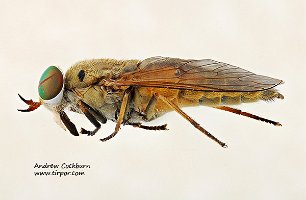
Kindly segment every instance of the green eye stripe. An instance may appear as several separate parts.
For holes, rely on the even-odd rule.
[[[61,91],[63,84],[63,75],[61,71],[55,66],[50,66],[44,71],[40,79],[38,88],[39,96],[44,100],[49,100],[57,96]]]

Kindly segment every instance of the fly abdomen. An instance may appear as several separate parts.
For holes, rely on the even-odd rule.
[[[221,96],[222,95],[213,97],[205,96],[205,95],[201,97],[198,101],[200,105],[209,106],[213,106],[220,105],[221,103]]]
[[[235,105],[243,103],[249,103],[256,102],[260,100],[267,101],[272,101],[277,98],[282,99],[285,97],[274,89],[270,89],[268,90],[259,91],[251,92],[202,92],[202,96],[198,99],[198,103],[201,105],[208,106],[231,105]]]
[[[239,94],[233,96],[229,95],[226,95],[226,93],[222,96],[221,100],[221,104],[224,105],[233,105],[240,104],[241,102],[241,96],[243,95]]]
[[[202,97],[198,100],[200,105],[209,106],[230,105],[241,104],[241,93],[239,92],[204,92]]]
[[[254,92],[246,92],[242,93],[241,97],[241,101],[244,103],[250,103],[255,102],[261,99],[262,93],[262,91],[256,91]]]
[[[202,105],[205,106],[212,106],[212,107],[224,105],[235,105],[243,103],[249,103],[256,102],[260,100],[267,101],[271,101],[277,98],[283,99],[283,96],[274,89],[267,90],[250,92],[208,92],[200,91],[184,90],[180,90],[178,94],[178,102],[181,107]]]
[[[284,99],[284,96],[281,94],[275,89],[268,89],[270,90],[265,90],[261,92],[261,100],[268,101],[273,101],[275,98]]]

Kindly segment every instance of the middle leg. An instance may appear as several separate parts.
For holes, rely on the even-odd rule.
[[[108,140],[114,137],[118,132],[122,123],[123,123],[125,116],[127,108],[128,101],[132,90],[131,86],[130,88],[126,89],[124,93],[123,99],[121,105],[118,117],[116,125],[115,130],[112,134],[104,138],[100,139],[103,142]]]

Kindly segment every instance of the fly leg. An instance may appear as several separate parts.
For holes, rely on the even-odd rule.
[[[165,124],[157,126],[149,126],[143,125],[140,123],[127,123],[127,125],[132,125],[134,127],[140,128],[148,130],[168,130],[166,126],[168,125],[166,124]]]
[[[129,88],[125,90],[123,98],[120,109],[116,125],[115,130],[112,134],[107,137],[106,137],[102,139],[99,139],[103,142],[108,140],[112,138],[117,134],[124,119],[127,108],[127,106],[130,94],[131,94],[132,88]]]
[[[225,106],[217,106],[219,107],[214,107],[214,108],[227,111],[230,112],[240,115],[241,115],[254,119],[268,123],[272,124],[276,126],[283,126],[278,122],[277,122],[267,119],[254,115],[250,113],[241,111],[241,110]]]
[[[102,123],[106,123],[106,118],[92,108],[88,105],[85,103],[81,101],[79,101],[78,105],[81,110],[84,114],[95,127],[96,128],[92,131],[89,131],[83,128],[81,128],[81,134],[87,134],[88,136],[92,136],[100,129],[101,125],[98,121],[98,120]]]
[[[167,104],[171,107],[183,117],[190,122],[193,126],[199,130],[211,139],[216,142],[221,146],[225,148],[228,146],[226,144],[222,142],[210,133],[207,131],[202,127],[194,120],[179,108],[175,103],[163,96],[159,95],[158,97]]]
[[[155,94],[154,96],[153,94],[149,101],[144,112],[145,113],[142,113],[144,120],[147,120],[148,121],[154,118],[154,110],[156,105],[156,101],[157,101]]]
[[[154,117],[154,111],[156,104],[157,99],[155,95],[152,95],[149,101],[147,107],[146,105],[145,111],[141,113],[141,115],[145,121],[149,121],[153,119]],[[129,122],[126,124],[131,125],[134,127],[141,128],[148,130],[168,130],[166,126],[168,125],[166,124],[155,126],[149,126],[143,125],[140,123],[131,123]]]
[[[83,107],[90,112],[93,116],[95,118],[100,122],[103,124],[105,124],[107,121],[106,117],[101,114],[101,113],[97,111],[87,104],[85,102],[81,101],[78,103],[83,105],[81,106]]]
[[[60,111],[59,116],[60,114],[60,118],[63,123],[72,135],[77,136],[79,136],[79,134],[76,128],[76,127],[73,122],[71,122],[69,118],[65,112],[64,111]]]

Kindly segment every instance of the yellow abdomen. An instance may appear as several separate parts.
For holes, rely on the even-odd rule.
[[[200,105],[215,107],[223,105],[233,105],[242,103],[246,103],[255,102],[261,100],[267,101],[272,100],[276,98],[283,98],[283,96],[274,89],[264,90],[265,91],[245,92],[209,92],[186,90],[171,89],[159,88],[152,88],[140,87],[135,90],[134,100],[133,100],[136,111],[146,114],[148,120],[155,118],[165,113],[173,110],[174,109],[165,103],[165,102],[158,98],[158,94],[159,95],[163,96],[177,104],[179,107],[202,106]],[[156,96],[154,100],[152,102],[152,97]]]
[[[200,105],[209,106],[232,105],[255,102],[261,100],[268,101],[272,100],[276,98],[283,98],[283,96],[274,89],[271,89],[267,90],[251,92],[212,92],[192,91],[190,90],[180,91],[178,96],[179,101],[179,105],[183,107],[186,106],[195,106]]]

